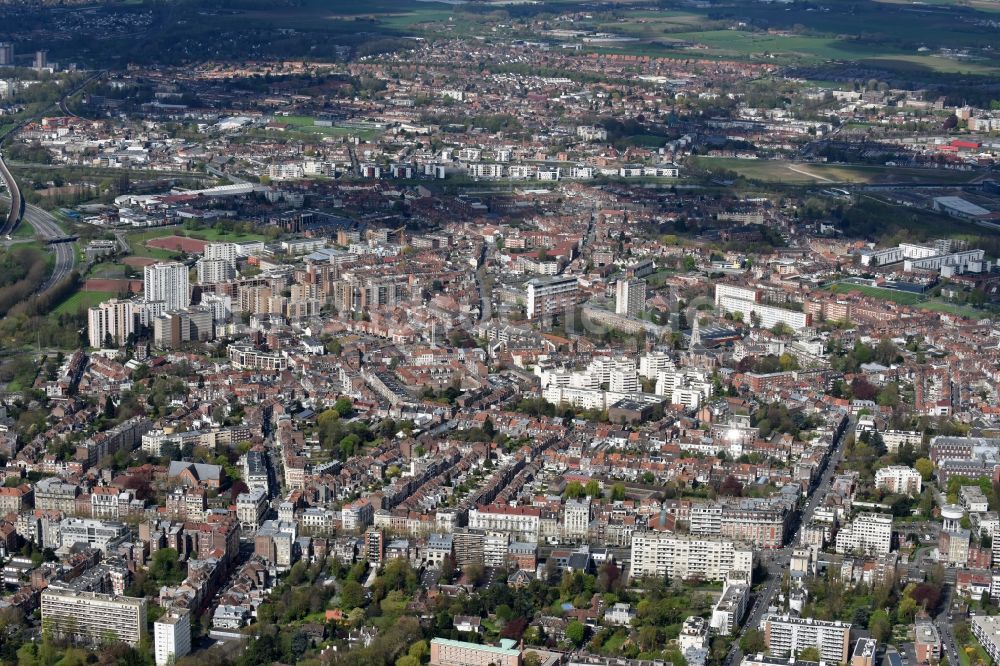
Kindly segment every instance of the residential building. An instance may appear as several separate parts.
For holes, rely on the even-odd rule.
[[[848,663],[851,624],[838,621],[825,621],[812,618],[800,618],[787,615],[767,614],[762,621],[768,654],[778,657],[786,657],[798,653],[807,648],[814,647],[819,651],[822,660],[828,663],[843,664]]]
[[[750,594],[750,587],[745,583],[727,583],[722,595],[713,609],[710,625],[718,635],[727,636],[732,634],[739,626],[743,616],[745,614]]]
[[[535,278],[526,283],[526,314],[529,319],[539,319],[565,313],[577,304],[579,297],[579,286],[577,277],[558,277],[549,279]]]
[[[168,608],[164,614],[154,623],[154,642],[155,662],[157,666],[165,666],[173,663],[190,652],[191,646],[191,635],[190,610],[182,608]]]
[[[618,280],[616,284],[616,293],[615,310],[616,314],[634,317],[638,316],[645,308],[646,292],[646,282],[643,280],[634,279],[630,280]]]
[[[88,310],[88,342],[90,347],[97,348],[105,347],[109,341],[118,346],[125,345],[129,337],[135,330],[135,315],[133,302],[116,299],[112,299]]]
[[[753,551],[748,547],[739,546],[733,541],[710,537],[700,537],[657,532],[637,532],[632,535],[630,578],[650,576],[661,578],[698,579],[705,581],[723,581],[734,571],[749,573],[753,570]]]
[[[144,296],[147,301],[163,301],[167,310],[182,309],[190,305],[189,275],[187,266],[179,262],[167,262],[148,265],[144,269]]]
[[[931,620],[924,619],[916,621],[914,629],[914,645],[917,663],[936,663],[940,661],[941,655],[941,641],[940,634],[935,624]]]
[[[138,647],[146,632],[147,614],[147,602],[145,598],[136,598],[55,588],[50,586],[41,593],[41,609],[42,625],[58,636],[70,636],[77,640],[95,645],[111,641],[121,641],[133,647]]]
[[[885,555],[890,552],[892,540],[892,516],[885,514],[862,513],[850,523],[841,528],[838,532],[836,538],[836,552],[844,554],[872,554]]]
[[[922,476],[914,469],[904,465],[894,465],[877,470],[875,476],[875,483],[876,487],[892,493],[916,496],[920,494],[922,489]]]
[[[500,646],[483,645],[479,644],[440,638],[434,638],[431,642],[430,666],[521,666],[522,662],[521,650],[516,647],[516,642],[509,639],[502,639]]]

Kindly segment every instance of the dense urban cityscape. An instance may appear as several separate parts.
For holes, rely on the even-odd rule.
[[[715,666],[990,666],[1000,656],[1000,407],[1000,56],[995,52],[1000,6],[993,0],[835,3],[722,1],[528,2],[377,0],[363,8],[345,0],[90,3],[0,3],[0,609],[0,663],[15,665]]]

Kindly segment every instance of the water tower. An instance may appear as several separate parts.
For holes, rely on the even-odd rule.
[[[964,510],[962,506],[955,504],[947,504],[942,507],[941,512],[943,523],[942,531],[950,533],[957,533],[961,528],[961,520],[964,516]]]

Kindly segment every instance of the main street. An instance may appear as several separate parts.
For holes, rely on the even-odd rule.
[[[856,419],[852,416],[839,436],[835,439],[833,448],[827,458],[817,484],[810,492],[802,511],[799,523],[789,536],[788,544],[765,555],[765,566],[768,572],[767,580],[763,588],[756,593],[754,602],[748,616],[722,666],[732,666],[739,663],[743,657],[739,644],[741,638],[751,629],[757,629],[780,587],[783,576],[788,569],[793,548],[797,542],[800,530],[811,521],[816,508],[830,489],[834,475],[843,456],[844,448],[848,434],[853,432],[856,425]]]

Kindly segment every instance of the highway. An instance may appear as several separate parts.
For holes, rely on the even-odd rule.
[[[7,166],[0,154],[0,175],[10,195],[11,201],[11,205],[3,226],[0,230],[0,236],[5,236],[12,233],[20,221],[24,211],[24,202],[22,198],[20,190]]]
[[[70,275],[76,263],[75,243],[56,243],[51,245],[55,255],[55,262],[53,271],[45,282],[40,287],[39,292],[43,292],[51,288]],[[45,239],[49,239],[65,235],[55,219],[46,211],[34,205],[26,205],[24,219],[33,226],[36,232]]]

